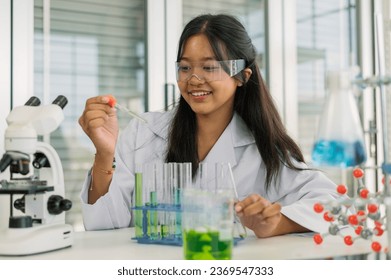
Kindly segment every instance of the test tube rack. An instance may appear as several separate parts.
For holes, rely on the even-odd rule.
[[[140,243],[149,244],[153,244],[182,245],[181,226],[181,221],[182,217],[181,210],[181,189],[188,187],[191,183],[191,163],[173,163],[149,162],[137,167],[135,178],[135,187],[134,196],[133,213],[135,228],[135,240]]]
[[[182,244],[182,236],[180,232],[170,230],[169,225],[161,225],[157,224],[155,219],[157,215],[161,214],[166,215],[175,215],[175,218],[180,219],[181,217],[181,209],[180,205],[163,204],[159,204],[155,206],[145,206],[133,207],[134,212],[137,220],[139,218],[142,223],[140,230],[142,231],[132,238],[132,239],[137,241],[138,243],[147,244],[159,244],[181,246]],[[141,214],[141,217],[137,217],[137,216]]]
[[[182,191],[192,186],[191,163],[168,163],[150,162],[137,167],[137,171],[135,175],[134,203],[132,208],[133,212],[133,219],[135,227],[135,236],[131,238],[141,244],[158,244],[182,246],[183,242],[182,237]],[[245,238],[240,234],[234,237],[234,244]],[[234,228],[238,221],[234,220]]]
[[[182,233],[177,231],[173,234],[169,234],[170,230],[169,229],[166,233],[164,229],[166,225],[156,225],[150,222],[152,217],[159,214],[169,214],[170,213],[175,215],[177,219],[181,217],[182,211],[181,206],[176,205],[164,204],[159,204],[156,206],[149,206],[131,207],[135,212],[136,218],[139,218],[142,222],[141,231],[139,235],[132,237],[132,240],[136,240],[139,244],[158,244],[165,245],[182,246],[183,242]],[[242,236],[235,236],[233,242],[234,240],[234,247],[240,241],[245,238]],[[141,214],[141,218],[136,216]],[[136,211],[141,211],[137,213]]]

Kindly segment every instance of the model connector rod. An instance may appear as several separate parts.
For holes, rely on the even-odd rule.
[[[122,105],[118,104],[114,96],[110,96],[109,99],[108,105],[126,113],[131,116],[136,118],[145,123],[147,123],[147,120],[138,115],[138,114],[131,111],[129,109]]]

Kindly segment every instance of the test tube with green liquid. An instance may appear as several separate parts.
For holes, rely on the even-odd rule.
[[[145,186],[147,190],[149,201],[145,205],[150,208],[147,212],[148,222],[148,235],[151,240],[156,240],[158,237],[158,215],[157,211],[152,208],[156,208],[158,203],[157,198],[157,189],[158,171],[156,162],[152,162],[144,165],[144,178]]]
[[[143,198],[143,190],[142,169],[142,165],[136,165],[135,175],[135,179],[134,200],[134,206],[137,207],[142,207],[144,203]],[[140,210],[134,210],[134,214],[135,216],[134,220],[135,224],[135,234],[136,238],[143,237],[144,233],[143,228],[143,212],[140,208]]]

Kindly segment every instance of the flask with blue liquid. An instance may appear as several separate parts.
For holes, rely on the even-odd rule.
[[[328,166],[344,168],[349,167],[356,166],[366,161],[367,158],[364,141],[364,135],[360,120],[356,101],[353,95],[351,84],[351,80],[350,71],[330,71],[327,76],[327,84],[328,94],[319,125],[318,134],[313,148],[312,155],[313,164],[317,166]]]

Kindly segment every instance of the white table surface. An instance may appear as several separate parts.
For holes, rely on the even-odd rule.
[[[73,245],[70,247],[51,252],[28,256],[18,257],[0,257],[0,259],[29,259],[52,260],[129,260],[133,259],[142,260],[179,260],[183,259],[183,254],[182,247],[178,246],[147,244],[141,244],[136,241],[131,239],[134,235],[134,228],[125,228],[123,229],[98,231],[78,232],[74,232],[74,237]],[[239,242],[233,249],[233,259],[242,260],[255,260],[259,259],[274,260],[303,259],[321,259],[338,258],[346,256],[352,256],[372,253],[370,240],[357,239],[352,246],[345,245],[341,236],[326,236],[322,245],[316,245],[310,235],[288,235],[259,239],[251,235],[245,239]]]

